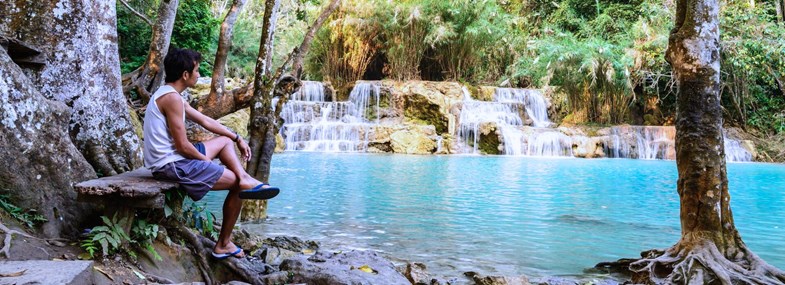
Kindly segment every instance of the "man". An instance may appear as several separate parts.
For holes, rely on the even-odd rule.
[[[144,123],[144,165],[150,169],[156,179],[175,181],[179,183],[181,188],[195,201],[202,199],[209,190],[228,190],[223,207],[223,221],[218,240],[212,254],[216,258],[223,259],[231,256],[244,257],[244,251],[231,242],[231,234],[241,210],[242,204],[241,198],[252,199],[270,199],[278,194],[279,190],[255,179],[244,170],[234,148],[236,143],[244,160],[249,161],[251,154],[249,146],[239,135],[234,133],[215,120],[202,114],[187,104],[180,94],[186,89],[195,85],[199,76],[199,64],[202,56],[196,51],[184,49],[171,49],[164,60],[166,84],[158,89],[151,97],[146,109]],[[185,125],[186,118],[198,124],[219,136],[207,141],[191,144],[187,139]],[[226,168],[211,161],[217,156]]]

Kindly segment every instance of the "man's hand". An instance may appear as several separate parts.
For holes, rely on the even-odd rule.
[[[240,151],[243,160],[246,161],[250,161],[251,153],[250,147],[248,145],[243,139],[242,137],[239,137],[236,143]]]

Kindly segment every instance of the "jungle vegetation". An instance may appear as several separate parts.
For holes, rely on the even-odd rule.
[[[370,0],[346,0],[319,31],[305,60],[305,79],[330,81],[338,91],[350,89],[354,81],[379,79],[457,81],[475,85],[505,85],[553,90],[557,104],[562,104],[564,121],[574,123],[672,125],[676,112],[676,82],[664,55],[674,18],[675,4],[671,1],[643,0],[622,1],[618,0],[452,0],[446,1],[424,0],[398,1]],[[755,130],[764,135],[785,134],[785,25],[782,1],[722,0],[720,14],[721,36],[721,94],[723,117],[727,124]],[[178,11],[171,45],[200,50],[206,57],[201,69],[204,76],[210,76],[212,57],[215,53],[220,20],[231,0],[183,0]],[[226,76],[249,80],[253,77],[264,10],[264,1],[249,0],[235,24],[233,45],[229,54]],[[325,0],[283,0],[275,40],[273,62],[280,62],[301,41],[310,21],[316,17]],[[124,74],[143,64],[149,47],[150,26],[118,2],[118,21],[119,47]],[[154,19],[158,0],[129,0],[129,5]]]

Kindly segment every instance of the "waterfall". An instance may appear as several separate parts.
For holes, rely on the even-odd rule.
[[[726,158],[726,161],[731,162],[752,162],[752,154],[744,148],[742,146],[740,141],[729,138],[727,136],[723,136],[724,140],[724,146]]]
[[[608,157],[617,158],[627,158],[652,160],[656,159],[675,160],[675,128],[671,126],[616,126],[611,128],[611,133],[604,147]],[[724,136],[724,145],[726,157],[726,161],[733,162],[747,162],[752,161],[752,154],[742,147],[740,141]]]
[[[494,101],[490,102],[474,100],[466,87],[463,88],[464,100],[459,119],[458,137],[462,141],[472,145],[471,153],[478,153],[478,147],[482,129],[495,127],[502,137],[503,143],[503,154],[510,155],[543,156],[572,156],[571,145],[571,138],[554,129],[546,128],[552,124],[548,119],[546,101],[538,90],[504,88],[497,88],[494,94]],[[531,121],[534,128],[527,127],[524,119],[527,115]],[[493,133],[485,135],[497,135]]]
[[[537,127],[547,127],[551,125],[551,123],[548,118],[547,109],[547,104],[545,99],[538,90],[528,89],[504,88],[497,88],[495,91],[494,98],[496,102],[510,104],[519,104],[525,106],[526,115],[533,121],[532,126]]]
[[[675,133],[675,128],[671,126],[615,126],[611,128],[610,140],[605,146],[605,152],[609,157],[618,158],[629,158],[653,160],[654,159],[675,159],[675,147],[674,143]]]
[[[368,143],[367,133],[374,124],[365,119],[368,108],[373,95],[377,105],[375,112],[377,124],[379,119],[379,109],[378,104],[380,93],[379,82],[364,82],[358,81],[355,88],[351,91],[349,101],[333,102],[325,100],[324,87],[321,82],[305,81],[300,90],[292,94],[291,99],[282,107],[281,116],[285,122],[282,130],[285,140],[287,151],[357,152],[366,150]]]

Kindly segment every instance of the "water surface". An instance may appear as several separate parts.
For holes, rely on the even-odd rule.
[[[243,224],[243,228],[264,236],[291,235],[318,241],[328,249],[374,249],[405,260],[427,263],[429,272],[444,276],[461,276],[464,271],[476,271],[486,274],[545,276],[550,275],[577,275],[598,262],[638,256],[641,250],[668,247],[677,241],[680,236],[676,162],[618,159],[557,159],[499,156],[422,156],[312,153],[286,153],[274,155],[271,183],[281,188],[283,192],[269,203],[269,219],[261,223]],[[785,169],[784,165],[753,163],[728,164],[732,208],[736,223],[745,242],[762,258],[781,269],[785,267]],[[224,193],[211,193],[206,199],[209,209],[219,214]]]

